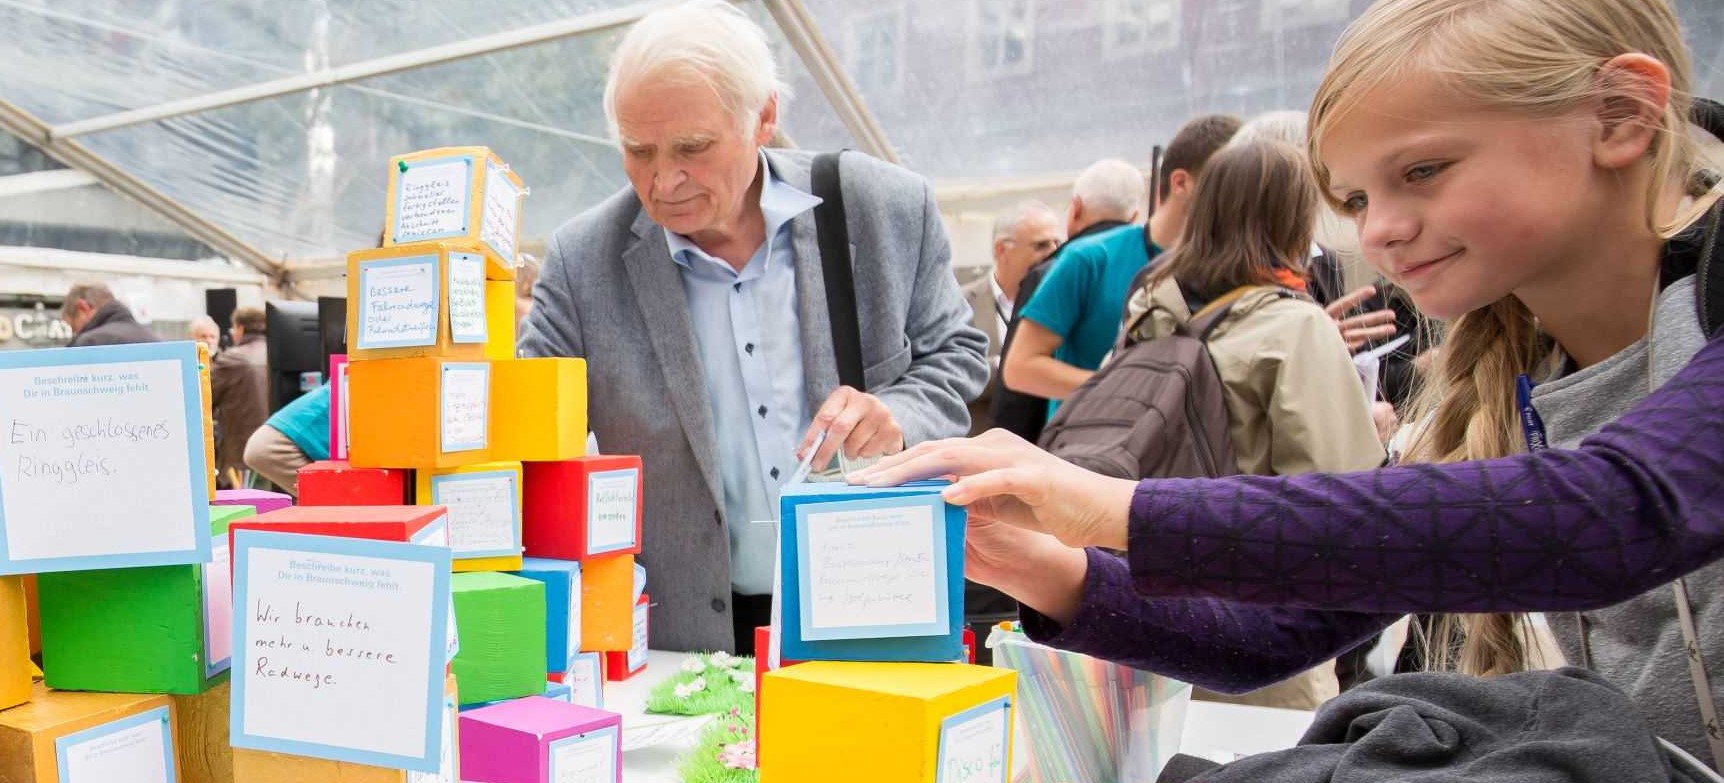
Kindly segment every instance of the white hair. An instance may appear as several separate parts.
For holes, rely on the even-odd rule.
[[[1143,172],[1125,160],[1110,157],[1093,163],[1079,175],[1073,186],[1073,196],[1081,200],[1086,210],[1094,210],[1102,214],[1127,220],[1133,213],[1141,210],[1147,197],[1147,183]]]
[[[1044,215],[1054,222],[1058,222],[1058,216],[1052,208],[1039,200],[1029,199],[1014,204],[997,214],[993,228],[993,239],[997,241],[1006,238],[1024,222],[1033,216]]]
[[[219,332],[219,326],[215,320],[209,315],[199,315],[188,325],[188,330],[204,326]]]
[[[661,77],[688,80],[713,89],[724,108],[734,116],[745,131],[752,128],[763,108],[776,93],[781,111],[790,91],[782,82],[765,31],[736,6],[724,0],[693,0],[646,15],[632,26],[613,55],[603,98],[605,115],[612,138],[620,138],[615,107],[621,90],[646,78]]]
[[[1280,110],[1262,113],[1254,117],[1243,125],[1230,141],[1230,145],[1241,145],[1256,141],[1276,141],[1294,146],[1302,150],[1306,147],[1308,116],[1306,112],[1290,110]]]

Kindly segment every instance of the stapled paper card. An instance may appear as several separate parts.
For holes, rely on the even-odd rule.
[[[196,344],[192,341],[0,353],[0,574],[206,563],[211,555],[205,439]]]

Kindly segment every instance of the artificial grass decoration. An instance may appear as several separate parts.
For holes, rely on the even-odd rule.
[[[745,705],[752,715],[754,700],[754,682],[753,659],[720,652],[709,654],[695,654],[688,657],[676,675],[658,684],[650,693],[646,702],[646,711],[651,714],[698,716],[720,714]]]
[[[679,770],[683,783],[755,783],[758,779],[754,731],[755,714],[753,701],[749,700],[741,706],[733,708],[706,728],[696,746],[680,763]]]

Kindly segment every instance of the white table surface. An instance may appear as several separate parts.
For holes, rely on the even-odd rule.
[[[623,778],[626,783],[678,783],[677,761],[693,747],[698,738],[698,724],[705,720],[645,715],[644,702],[652,686],[676,674],[685,655],[652,650],[646,670],[626,682],[605,684],[605,708],[623,715]],[[1193,701],[1188,708],[1180,751],[1224,762],[1241,756],[1289,747],[1295,743],[1312,721],[1312,714],[1306,712]],[[626,749],[630,744],[650,739],[660,740],[643,748]],[[1016,771],[1021,773],[1024,754],[1014,753]]]

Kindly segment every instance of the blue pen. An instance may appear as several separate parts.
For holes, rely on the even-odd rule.
[[[1529,452],[1536,452],[1548,447],[1545,428],[1541,418],[1532,404],[1531,396],[1534,385],[1527,374],[1520,374],[1517,379],[1516,394],[1517,404],[1519,408],[1521,426],[1526,443]]]

